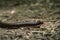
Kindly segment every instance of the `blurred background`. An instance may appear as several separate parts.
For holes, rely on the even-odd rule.
[[[34,28],[26,27],[28,28],[24,27],[23,28],[21,27],[18,29],[6,29],[0,28],[0,40],[60,40],[60,0],[0,0],[0,21],[5,22],[12,22],[10,23],[17,21],[25,21],[25,19],[38,19],[47,20],[49,21],[44,21],[44,23],[41,27],[40,25],[39,28]],[[50,20],[55,20],[51,22]]]

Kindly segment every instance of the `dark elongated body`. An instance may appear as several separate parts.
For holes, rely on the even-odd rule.
[[[31,26],[29,27],[40,25],[44,23],[39,21],[35,22],[22,22],[10,23],[5,23],[0,21],[0,27],[2,28],[6,28],[10,29],[14,28],[15,30],[15,28],[24,27],[28,27]]]

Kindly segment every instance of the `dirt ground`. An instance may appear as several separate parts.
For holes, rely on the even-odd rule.
[[[40,0],[42,1],[38,0],[34,0],[36,1],[32,0],[34,1],[30,0],[31,2],[30,4],[28,0],[28,2],[21,3],[24,1],[20,0],[22,1],[20,4],[20,1],[15,2],[17,1],[13,1],[9,2],[11,1],[5,2],[5,5],[4,2],[1,2],[0,5],[3,7],[0,7],[0,21],[8,23],[19,22],[33,21],[31,20],[34,19],[32,20],[36,19],[34,20],[40,19],[38,20],[43,21],[43,24],[34,26],[29,27],[31,26],[25,27],[26,26],[22,27],[20,25],[20,27],[16,29],[12,29],[0,28],[0,40],[60,40],[60,4],[59,0],[58,1],[54,0],[50,1],[52,0]]]

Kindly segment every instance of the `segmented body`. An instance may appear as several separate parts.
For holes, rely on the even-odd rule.
[[[29,27],[40,25],[44,23],[40,21],[34,22],[22,22],[10,23],[5,23],[0,21],[0,27],[3,28],[11,28],[9,29],[15,28],[24,27],[27,26],[25,27],[31,26]]]

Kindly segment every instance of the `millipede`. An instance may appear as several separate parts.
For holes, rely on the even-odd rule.
[[[43,24],[43,21],[42,23],[39,19],[39,21],[33,22],[19,22],[11,23],[7,23],[0,21],[0,28],[4,28],[13,29],[21,27],[30,27],[34,26],[32,27]]]

